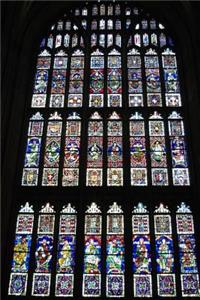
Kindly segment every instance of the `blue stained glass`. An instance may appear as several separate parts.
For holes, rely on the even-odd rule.
[[[104,57],[98,56],[96,57],[91,57],[91,68],[104,68]]]
[[[170,81],[177,80],[178,78],[177,69],[165,69],[164,72],[164,78],[166,81]]]
[[[35,137],[31,138],[28,138],[26,151],[27,153],[40,152],[41,144],[41,138]]]
[[[143,236],[139,235],[137,236],[133,236],[133,272],[136,273],[141,274],[150,273],[151,271],[151,266],[150,247],[150,240],[148,236],[142,235]]]
[[[37,70],[35,77],[36,80],[39,81],[47,81],[48,79],[48,71],[46,70]]]
[[[35,254],[37,266],[36,272],[49,272],[51,269],[52,252],[53,244],[53,238],[52,236],[44,235],[38,237],[37,242]]]
[[[171,148],[172,150],[185,149],[186,147],[185,148],[185,143],[184,138],[178,137],[173,137],[175,138],[170,138],[170,142]]]

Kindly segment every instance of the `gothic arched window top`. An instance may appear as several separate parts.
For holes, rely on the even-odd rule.
[[[190,186],[189,164],[184,126],[184,115],[182,94],[174,43],[162,24],[152,16],[129,4],[102,3],[91,5],[81,6],[58,20],[51,28],[48,36],[42,39],[39,50],[31,103],[28,133],[26,150],[23,168],[22,181],[23,186],[100,186]],[[101,116],[101,120],[90,119],[95,110]],[[110,116],[115,113],[120,116],[120,120],[109,120]],[[80,119],[69,119],[69,114],[77,115]],[[126,142],[125,137],[129,137],[129,147],[125,147]]]

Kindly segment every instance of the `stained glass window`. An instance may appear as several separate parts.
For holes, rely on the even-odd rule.
[[[75,261],[76,239],[76,231],[77,223],[76,210],[69,204],[61,210],[59,225],[59,231],[57,251],[57,271],[56,280],[55,295],[61,297],[66,297],[73,296],[74,282],[74,273]]]
[[[175,270],[174,265],[174,245],[172,235],[172,230],[171,217],[169,209],[162,204],[157,208],[156,208],[154,217],[155,239],[156,257],[157,271],[157,275],[158,295],[164,297],[169,297],[176,296]]]
[[[119,52],[117,50],[113,49],[108,55],[107,70],[107,85],[108,103],[108,107],[121,107],[122,105],[122,77],[121,60],[121,56]],[[112,45],[107,45],[110,46]]]
[[[98,50],[97,50],[91,54],[90,67],[90,88],[89,103],[89,107],[95,107],[99,108],[104,106],[104,57],[103,53]],[[93,36],[93,44],[96,45],[96,43],[94,43],[94,37],[96,41],[96,39],[94,35]]]
[[[152,17],[136,7],[111,3],[87,5],[75,8],[68,14],[58,20],[56,24],[52,26],[48,35],[41,40],[35,74],[31,107],[31,115],[27,141],[27,145],[23,167],[22,186],[60,186],[69,187],[82,185],[91,186],[148,186],[190,186],[190,180],[187,140],[185,135],[184,116],[177,60],[173,41],[164,26]],[[46,130],[46,123],[59,124],[60,129],[64,128],[62,123],[73,112],[81,116],[79,125],[84,129],[76,135],[69,137],[64,130],[49,136]],[[113,125],[115,121],[106,120],[114,114],[120,115],[122,135],[129,135],[130,148],[124,147],[121,130],[117,135],[110,134],[109,127]],[[94,107],[104,123],[102,135],[93,135],[89,126],[92,126],[91,116],[94,112]],[[62,120],[51,120],[52,111],[48,116],[44,111],[47,106],[51,109],[57,109],[57,115],[62,116]],[[84,161],[86,151],[87,157],[86,171],[79,171],[79,161]],[[130,179],[123,180],[124,168],[130,168]],[[107,149],[107,158],[102,153],[104,144]],[[94,146],[98,149],[98,153],[92,153]],[[129,162],[123,160],[121,156],[130,158]],[[88,132],[88,139],[80,137]],[[76,149],[65,149],[72,144]],[[66,147],[61,147],[65,138]],[[80,174],[84,174],[85,178],[79,178]],[[130,119],[128,134],[128,117]],[[141,131],[135,131],[139,126]],[[80,22],[74,21],[78,17]],[[33,123],[34,115],[37,119]],[[61,162],[64,155],[64,164]],[[136,106],[140,111],[135,111]],[[33,111],[36,107],[38,112]],[[55,147],[53,152],[52,143]],[[80,153],[80,142],[82,148]]]
[[[183,297],[196,297],[200,296],[199,279],[198,269],[197,265],[196,246],[194,231],[194,225],[193,216],[191,210],[189,206],[182,202],[180,206],[177,207],[176,222],[178,239],[179,253],[179,260],[181,276],[181,289]]]
[[[107,134],[108,138],[107,147],[107,185],[110,186],[122,186],[123,184],[123,170],[122,166],[123,160],[123,155],[122,134],[123,136],[122,129],[122,122],[120,116],[114,111],[110,116],[108,119],[107,128]]]
[[[173,183],[175,186],[179,186],[184,185],[186,186],[190,184],[189,172],[187,167],[188,167],[187,149],[186,146],[185,137],[184,124],[181,115],[175,111],[174,111],[169,115],[168,119],[168,123],[170,140],[170,147],[172,163],[172,167]]]
[[[132,219],[124,220],[128,213],[126,209],[126,216],[120,205],[115,201],[109,208],[107,213],[93,202],[87,208],[84,214],[84,221],[79,229],[79,236],[77,226],[83,216],[80,205],[77,210],[69,203],[63,206],[59,204],[59,217],[56,222],[56,213],[53,206],[48,203],[39,210],[39,215],[28,202],[18,211],[10,278],[8,291],[8,295],[21,296],[29,295],[32,285],[32,296],[40,296],[73,297],[77,295],[75,284],[76,280],[80,285],[80,279],[76,277],[77,271],[83,275],[82,286],[82,297],[100,297],[105,294],[109,298],[125,297],[125,288],[134,297],[146,298],[155,296],[162,297],[199,297],[199,280],[197,247],[195,239],[195,225],[190,207],[183,202],[178,206],[176,212],[172,204],[172,211],[162,203],[157,206],[151,217],[146,205],[140,202],[136,204],[133,200],[135,205],[132,212]],[[127,275],[126,271],[129,267],[125,263],[128,254],[132,256],[132,276]],[[126,232],[131,230],[130,245],[125,243],[127,239]],[[81,254],[79,262],[77,265],[77,253]],[[35,215],[38,215],[38,223],[34,222]],[[131,280],[133,284],[133,291],[130,290]],[[83,241],[83,247],[80,243],[80,236]],[[176,242],[179,250],[176,253]],[[126,231],[124,221],[127,223]],[[103,286],[107,287],[104,292]],[[105,257],[101,254],[105,252]],[[32,276],[28,274],[33,272]]]
[[[35,186],[39,183],[38,182],[39,164],[41,148],[41,141],[43,133],[44,121],[44,120],[39,111],[30,118],[28,132],[28,137],[27,141],[25,158],[24,165],[22,181],[22,185],[29,186]]]
[[[120,206],[119,207],[115,201],[110,208],[107,213],[107,226],[106,249],[106,255],[107,253],[106,262],[106,293],[107,297],[124,297],[124,288],[125,282],[124,278],[125,266],[124,252],[125,254],[124,235],[124,219],[123,212]]]
[[[103,123],[102,118],[97,111],[91,115],[88,126],[88,138],[87,159],[87,181],[86,185],[89,186],[102,186],[102,182],[103,174],[102,175],[103,167]]]
[[[63,174],[62,183],[63,186],[78,186],[79,178],[79,169],[80,147],[81,125],[81,119],[78,113],[74,112],[67,117],[66,125],[65,138],[64,162]]]
[[[23,295],[78,298],[85,297],[121,298],[158,297],[199,297],[198,253],[195,243],[194,223],[190,208],[182,203],[175,213],[174,209],[180,198],[179,191],[191,191],[189,149],[185,119],[184,100],[179,71],[179,59],[175,52],[177,48],[165,27],[151,15],[130,3],[82,3],[77,7],[76,0],[68,12],[51,26],[47,36],[40,41],[27,120],[27,133],[23,147],[21,188],[31,199],[35,197],[33,186],[43,198],[51,197],[53,205],[48,204],[35,213],[36,224],[33,231],[34,212],[29,203],[22,207],[18,215],[8,294],[19,296]],[[164,204],[157,205],[161,194]],[[144,204],[136,201],[139,197],[143,197]],[[173,199],[175,190],[178,199]],[[130,191],[130,196],[135,198],[126,199]],[[57,219],[55,210],[59,212]],[[29,194],[29,187],[33,194]]]
[[[68,107],[82,107],[83,97],[84,67],[84,53],[80,50],[76,50],[72,55],[71,59],[70,70],[69,92],[68,97]]]
[[[133,48],[128,53],[127,59],[128,79],[128,90],[129,96],[128,94],[129,103],[129,107],[137,107],[144,106],[143,101],[143,95],[142,80],[141,63],[141,59],[140,52],[137,50]]]
[[[166,147],[165,135],[163,118],[162,117],[158,112],[154,111],[154,112],[149,118],[149,125],[150,147],[151,164],[152,170],[151,168],[152,176],[152,185],[157,186],[164,186],[168,185],[168,172],[167,168]]]
[[[52,263],[52,256],[53,248],[54,234],[55,212],[53,206],[52,208],[48,202],[40,211],[38,222],[37,232],[37,236],[35,254],[35,272],[33,273],[32,294],[34,296],[49,296],[50,292],[51,279]]]
[[[133,260],[133,269],[134,297],[152,297],[152,277],[151,273],[152,269],[151,264],[151,260],[150,237],[149,214],[146,208],[142,203],[138,203],[137,207],[134,207],[132,219],[132,232],[133,236],[132,240],[133,244],[133,250],[132,254]]]
[[[52,114],[51,115],[48,120],[46,139],[45,149],[43,174],[42,183],[43,186],[54,186],[58,185],[58,172],[59,168],[60,150],[61,139],[62,127],[62,117],[56,112]]]
[[[102,222],[101,211],[95,203],[92,203],[90,207],[88,207],[85,217],[85,238],[84,255],[83,276],[83,280],[82,295],[85,297],[97,297],[101,295],[101,256]]]
[[[14,244],[12,264],[10,278],[8,294],[18,296],[25,296],[27,292],[28,273],[30,262],[30,254],[32,239],[33,226],[34,218],[34,212],[32,206],[31,207],[28,202],[23,206],[22,205],[17,217],[17,221],[15,233],[15,240]]]
[[[132,114],[130,118],[129,124],[130,146],[130,153],[131,175],[131,185],[136,186],[146,186],[147,184],[147,170],[146,165],[147,167],[146,156],[146,147],[145,130],[145,126],[144,119],[140,113],[136,112],[134,113],[136,114]]]

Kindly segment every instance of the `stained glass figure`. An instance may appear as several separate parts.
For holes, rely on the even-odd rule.
[[[125,270],[124,251],[125,251],[124,246],[124,219],[123,212],[120,206],[119,207],[115,201],[110,208],[107,213],[107,229],[106,248],[106,252],[107,256],[106,261],[106,293],[107,297],[124,297],[124,274]]]
[[[132,266],[133,270],[134,294],[135,297],[149,297],[152,295],[151,274],[152,269],[151,268],[151,257],[149,229],[149,216],[148,212],[146,208],[142,203],[138,203],[138,205],[134,207],[132,218],[132,232],[133,236],[132,239],[133,245],[132,256],[133,262]],[[146,274],[146,280],[144,274]]]
[[[25,296],[27,291],[27,286],[29,266],[30,256],[30,250],[32,241],[32,237],[34,217],[34,212],[32,206],[31,207],[27,201],[23,207],[22,205],[17,218],[16,228],[15,233],[15,240],[14,244],[12,265],[8,293],[10,295],[21,296]]]
[[[40,211],[38,222],[37,235],[35,254],[35,271],[33,275],[32,292],[32,296],[49,296],[50,292],[51,277],[52,263],[53,239],[55,218],[55,212],[53,207],[48,202]]]
[[[81,125],[81,119],[79,115],[75,112],[74,112],[68,116],[66,124],[65,139],[64,163],[63,173],[62,184],[64,186],[78,186],[79,182],[79,167],[80,151],[80,147]]]
[[[171,220],[170,211],[166,205],[166,207],[161,203],[159,207],[155,211],[154,217],[155,239],[156,260],[157,266],[157,277],[158,295],[164,297],[171,297],[176,296],[176,290],[174,262],[174,251],[172,235]]]
[[[82,295],[85,297],[96,297],[101,296],[101,241],[102,225],[102,221],[101,212],[96,203],[92,203],[86,211],[85,220],[85,238],[84,257],[83,272],[83,276]]]
[[[107,185],[110,186],[122,186],[123,184],[123,171],[122,167],[123,159],[123,155],[122,134],[122,121],[120,120],[120,116],[115,112],[113,112],[110,116],[107,125],[107,133],[108,137],[107,146]]]
[[[196,247],[194,231],[194,225],[192,213],[190,207],[183,202],[177,207],[176,222],[178,238],[179,252],[179,259],[181,275],[181,281],[182,297],[196,297],[200,296],[199,276],[198,272],[196,252]]]
[[[66,297],[73,296],[74,284],[74,270],[75,262],[76,240],[76,227],[77,223],[76,210],[72,207],[70,203],[65,207],[65,205],[61,211],[59,225],[59,231],[57,251],[57,270],[56,279],[55,292],[55,296],[61,297]]]

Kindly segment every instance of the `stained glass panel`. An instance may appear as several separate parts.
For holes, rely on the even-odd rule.
[[[64,161],[62,184],[64,186],[78,186],[79,182],[79,174],[80,152],[80,147],[81,125],[81,120],[79,115],[75,112],[74,112],[68,116],[66,123],[65,140]]]
[[[62,209],[60,217],[59,226],[59,233],[57,251],[57,270],[55,290],[55,295],[60,297],[69,296],[73,296],[74,282],[74,272],[75,262],[76,240],[76,223],[77,225],[76,211],[69,202],[67,206]]]
[[[177,231],[178,237],[179,255],[179,259],[181,276],[181,288],[183,297],[195,297],[200,296],[199,287],[199,277],[197,263],[196,249],[194,231],[194,223],[193,218],[190,207],[183,202],[177,207],[176,222]]]
[[[132,235],[133,233],[132,240],[132,262],[133,260],[132,268],[133,272],[134,292],[134,296],[146,297],[150,297],[152,293],[151,280],[151,275],[147,275],[145,280],[143,274],[151,274],[151,252],[150,245],[149,226],[149,217],[148,212],[146,208],[142,203],[138,203],[138,205],[134,207],[132,219]]]
[[[85,219],[85,240],[84,255],[83,272],[83,276],[82,295],[85,297],[97,297],[101,295],[101,234],[102,222],[101,211],[95,203],[92,203],[88,208],[86,212]]]
[[[28,272],[29,270],[30,254],[32,239],[33,226],[34,218],[34,212],[31,205],[27,202],[24,207],[22,205],[17,218],[14,246],[12,264],[10,278],[8,294],[18,296],[25,296],[27,291]]]
[[[54,236],[55,212],[53,206],[51,207],[49,203],[48,203],[40,209],[40,213],[38,221],[37,236],[35,254],[35,269],[33,274],[32,293],[33,296],[49,296],[50,291],[52,264],[53,244]]]
[[[113,49],[108,55],[107,70],[107,87],[108,101],[107,103],[108,107],[121,107],[122,105],[122,95],[121,97],[122,91],[122,77],[121,60],[121,56],[119,52],[117,50]],[[113,40],[112,42],[107,46],[111,46],[113,44]]]
[[[154,217],[155,237],[156,262],[157,264],[157,275],[158,295],[163,297],[167,297],[176,296],[176,291],[174,261],[174,249],[172,236],[171,219],[170,213],[169,209],[162,204],[157,208],[156,208]]]
[[[108,211],[107,218],[107,229],[106,248],[106,252],[107,256],[106,261],[106,293],[107,297],[124,297],[124,275],[125,269],[124,250],[125,252],[124,245],[124,221],[123,212],[115,201]]]

